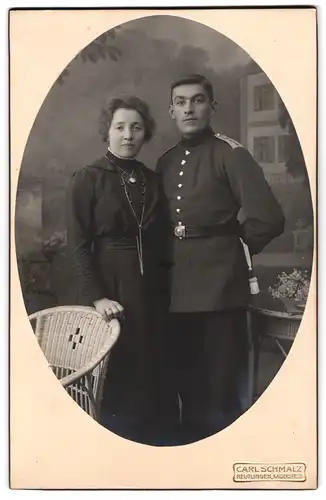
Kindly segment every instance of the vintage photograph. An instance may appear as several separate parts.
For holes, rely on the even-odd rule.
[[[310,288],[314,248],[314,217],[311,190],[303,150],[287,106],[271,79],[251,56],[231,39],[201,23],[178,16],[157,14],[136,19],[111,27],[81,49],[53,83],[36,116],[24,150],[18,179],[14,216],[15,248],[21,291],[28,318],[46,362],[70,397],[103,428],[126,440],[156,448],[178,447],[199,442],[229,428],[256,403],[283,367],[294,344],[304,314]]]

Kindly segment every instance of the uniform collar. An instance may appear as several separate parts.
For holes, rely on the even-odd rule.
[[[181,145],[185,147],[189,147],[196,146],[204,142],[210,137],[214,135],[214,132],[210,126],[202,131],[197,134],[196,134],[190,138],[187,138],[183,137],[180,142]]]

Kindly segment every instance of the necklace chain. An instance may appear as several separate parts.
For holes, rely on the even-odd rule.
[[[146,185],[143,179],[142,178],[140,182],[141,190],[141,211],[140,218],[138,218],[137,214],[132,204],[132,201],[128,192],[125,180],[126,179],[122,178],[122,184],[124,188],[125,194],[129,204],[130,208],[139,227],[142,227],[145,205],[146,189]]]
[[[126,179],[129,184],[135,185],[136,181],[135,169],[130,173],[129,173],[120,167],[116,165],[116,166],[118,170],[121,174],[125,181]]]
[[[145,208],[146,192],[146,185],[144,175],[142,170],[140,167],[140,173],[141,203],[141,212],[139,218],[132,204],[132,201],[128,192],[127,185],[135,185],[136,181],[135,176],[135,168],[131,174],[130,174],[123,169],[117,165],[112,161],[105,155],[105,157],[108,161],[114,165],[121,175],[121,179],[120,184],[124,189],[125,195],[129,205],[131,211],[134,217],[138,227],[138,234],[136,237],[137,249],[140,267],[140,271],[143,276],[143,255],[142,232],[142,227]],[[134,182],[130,181],[134,178]]]
[[[131,173],[130,173],[125,170],[121,167],[108,158],[106,154],[105,157],[110,163],[112,163],[121,175],[125,182],[126,180],[129,184],[134,185],[136,184],[136,174],[135,169],[134,167]]]
[[[138,235],[136,236],[137,250],[140,268],[141,275],[143,275],[144,270],[143,263],[143,254],[142,231],[142,227],[145,208],[146,189],[146,185],[144,180],[142,170],[141,173],[141,178],[140,182],[141,190],[141,211],[140,218],[138,218],[137,214],[132,204],[132,201],[128,192],[126,182],[122,175],[121,179],[122,183],[127,200],[132,213],[137,223],[138,227]]]

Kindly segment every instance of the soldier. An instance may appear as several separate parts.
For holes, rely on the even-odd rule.
[[[181,418],[183,433],[176,444],[189,443],[212,435],[231,423],[241,412],[235,406],[237,382],[246,349],[246,310],[249,300],[248,267],[240,238],[244,241],[252,255],[259,253],[271,240],[284,231],[284,215],[263,175],[263,171],[248,151],[236,141],[215,133],[209,125],[216,108],[211,83],[202,75],[190,75],[175,81],[171,87],[170,114],[181,134],[181,140],[160,158],[157,165],[157,172],[161,177],[170,223],[165,259],[169,266],[170,300],[169,310],[170,326],[166,339],[168,348],[164,351],[166,389],[171,400],[171,407],[165,399],[165,418],[172,417],[178,398],[181,403]],[[240,209],[246,216],[242,225],[237,221]]]

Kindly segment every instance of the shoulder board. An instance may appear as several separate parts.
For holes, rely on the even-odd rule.
[[[234,149],[238,147],[243,147],[242,144],[241,144],[235,140],[224,135],[218,133],[214,135],[216,136],[215,137],[221,140],[222,140],[227,143]]]

